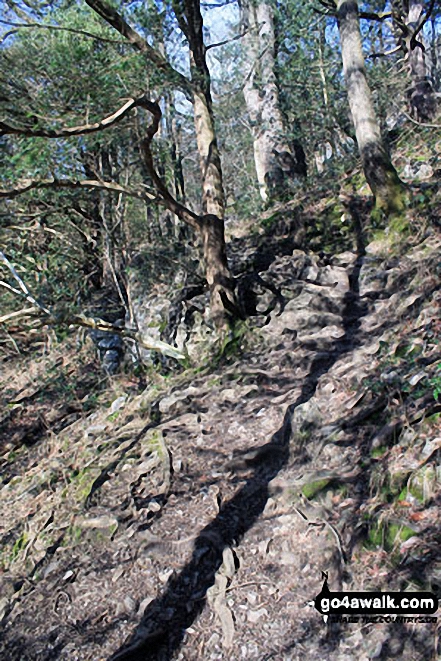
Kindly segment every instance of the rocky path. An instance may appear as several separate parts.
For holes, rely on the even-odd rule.
[[[439,356],[436,314],[439,310],[437,239],[430,237],[399,261],[378,253],[378,246],[321,259],[299,250],[277,258],[259,275],[270,286],[258,288],[257,312],[267,310],[277,290],[272,312],[254,316],[253,340],[237,358],[166,389],[123,400],[117,416],[106,411],[78,421],[41,442],[33,467],[2,486],[3,543],[10,556],[3,574],[1,658],[12,660],[218,660],[336,660],[399,658],[410,660],[436,658],[437,635],[432,624],[327,624],[309,604],[322,588],[322,572],[328,572],[331,590],[417,589],[421,583],[435,589],[441,580],[438,549],[439,449],[440,432],[435,401],[427,390],[408,400],[396,383],[430,382]],[[399,343],[411,349],[424,343],[424,351],[400,360]],[[412,483],[425,485],[420,500],[411,490]],[[409,493],[398,502],[398,492],[407,488]]]

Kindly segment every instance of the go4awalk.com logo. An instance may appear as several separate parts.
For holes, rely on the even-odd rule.
[[[321,591],[311,603],[323,616],[326,622],[330,615],[333,620],[363,616],[363,619],[372,618],[376,621],[408,621],[408,617],[421,622],[433,621],[437,618],[427,617],[434,615],[438,609],[438,597],[430,592],[332,592],[328,586],[328,575],[322,571],[324,582]],[[388,616],[387,620],[382,616]]]

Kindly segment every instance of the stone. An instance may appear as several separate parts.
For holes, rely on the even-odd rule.
[[[118,411],[124,407],[127,401],[127,395],[123,395],[114,400],[111,405],[110,410],[110,414],[112,414]]]
[[[110,350],[105,352],[102,360],[102,364],[105,371],[109,374],[113,375],[118,371],[121,359],[121,355],[119,351],[114,350]]]
[[[123,342],[122,338],[118,335],[107,335],[107,336],[98,340],[97,345],[100,349],[106,350],[106,351],[111,349],[116,350],[122,350],[123,346]]]

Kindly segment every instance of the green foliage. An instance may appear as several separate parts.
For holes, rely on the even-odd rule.
[[[332,478],[323,478],[325,479],[320,479],[304,485],[302,488],[302,492],[306,499],[312,499],[316,497],[320,493],[327,488],[332,481]]]
[[[433,389],[433,397],[437,402],[441,394],[441,363],[439,363],[436,368],[436,371],[434,375],[428,379],[428,383],[429,387]]]
[[[415,531],[406,525],[384,520],[382,521],[374,520],[370,525],[366,543],[368,547],[373,548],[381,547],[389,553],[396,551],[398,546],[412,537],[415,536]]]
[[[26,547],[28,543],[28,536],[26,532],[22,532],[22,533],[17,539],[14,543],[12,550],[10,559],[12,563]]]

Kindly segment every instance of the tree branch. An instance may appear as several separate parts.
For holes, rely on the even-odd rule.
[[[376,52],[368,55],[368,58],[371,59],[378,57],[386,57],[396,53],[400,51],[402,46],[398,45],[389,51],[383,52]]]
[[[371,20],[378,21],[376,22],[381,22],[386,20],[392,17],[392,13],[390,12],[378,13],[374,12],[370,12],[360,11],[359,14],[360,19]]]
[[[0,19],[0,23],[16,29],[6,33],[6,37],[22,28],[29,28],[46,29],[54,31],[64,31],[95,39],[107,43],[117,44],[120,45],[126,43],[123,41],[110,39],[84,30],[60,26],[50,25],[42,23],[16,23],[8,20]]]
[[[319,4],[321,4],[326,9],[331,11],[334,12],[336,11],[337,7],[335,0],[319,0]]]
[[[147,131],[147,136],[141,143],[141,148],[146,166],[153,183],[161,198],[161,203],[182,220],[191,226],[195,229],[200,229],[200,217],[189,209],[177,201],[171,194],[155,169],[153,158],[151,151],[151,143],[158,130],[162,115],[160,107],[157,103],[150,102],[148,109],[153,116],[153,120]]]
[[[112,126],[123,119],[133,108],[140,107],[145,107],[146,102],[150,103],[144,96],[136,98],[131,98],[120,108],[116,111],[98,122],[71,127],[64,127],[60,129],[47,129],[20,127],[14,127],[6,122],[0,121],[0,135],[12,134],[19,135],[24,135],[30,137],[36,137],[57,138],[81,135],[99,131]]]
[[[244,30],[243,32],[233,37],[217,43],[210,44],[206,46],[206,52],[210,49],[220,47],[234,41],[236,41],[242,38],[247,34],[248,30]]]
[[[31,190],[36,189],[67,188],[71,189],[86,188],[98,189],[121,193],[148,202],[154,201],[168,209],[193,228],[199,230],[203,221],[201,217],[177,201],[171,194],[155,169],[151,148],[151,143],[158,130],[162,115],[159,104],[149,100],[144,96],[137,99],[131,99],[120,109],[99,123],[62,130],[62,135],[69,135],[95,131],[116,122],[136,105],[141,107],[150,112],[153,118],[151,123],[147,130],[147,135],[141,143],[141,150],[150,176],[157,192],[157,196],[149,191],[143,191],[130,189],[115,182],[107,182],[100,180],[82,180],[60,179],[55,178],[43,180],[25,180],[10,189],[0,189],[0,198],[14,198]],[[43,134],[48,136],[48,131]]]
[[[413,117],[403,110],[397,108],[406,118],[414,124],[421,127],[426,128],[441,129],[441,124],[435,124],[419,122],[419,121],[414,119]]]
[[[88,6],[93,10],[130,42],[135,49],[146,55],[148,59],[172,81],[177,84],[187,97],[192,99],[193,94],[193,90],[191,82],[171,65],[162,54],[152,47],[139,33],[135,31],[115,9],[102,0],[85,0]]]
[[[417,43],[416,38],[418,34],[422,29],[425,24],[431,15],[435,6],[435,0],[431,0],[424,16],[420,19],[416,28],[413,33],[411,40],[411,46]]]
[[[54,178],[43,180],[26,180],[17,184],[12,189],[0,189],[0,198],[8,198],[12,199],[33,189],[40,189],[63,188],[73,189],[84,188],[100,189],[114,192],[123,193],[129,196],[148,202],[156,201],[161,202],[154,194],[148,191],[130,189],[115,182],[107,182],[99,180],[81,180],[59,179]]]

